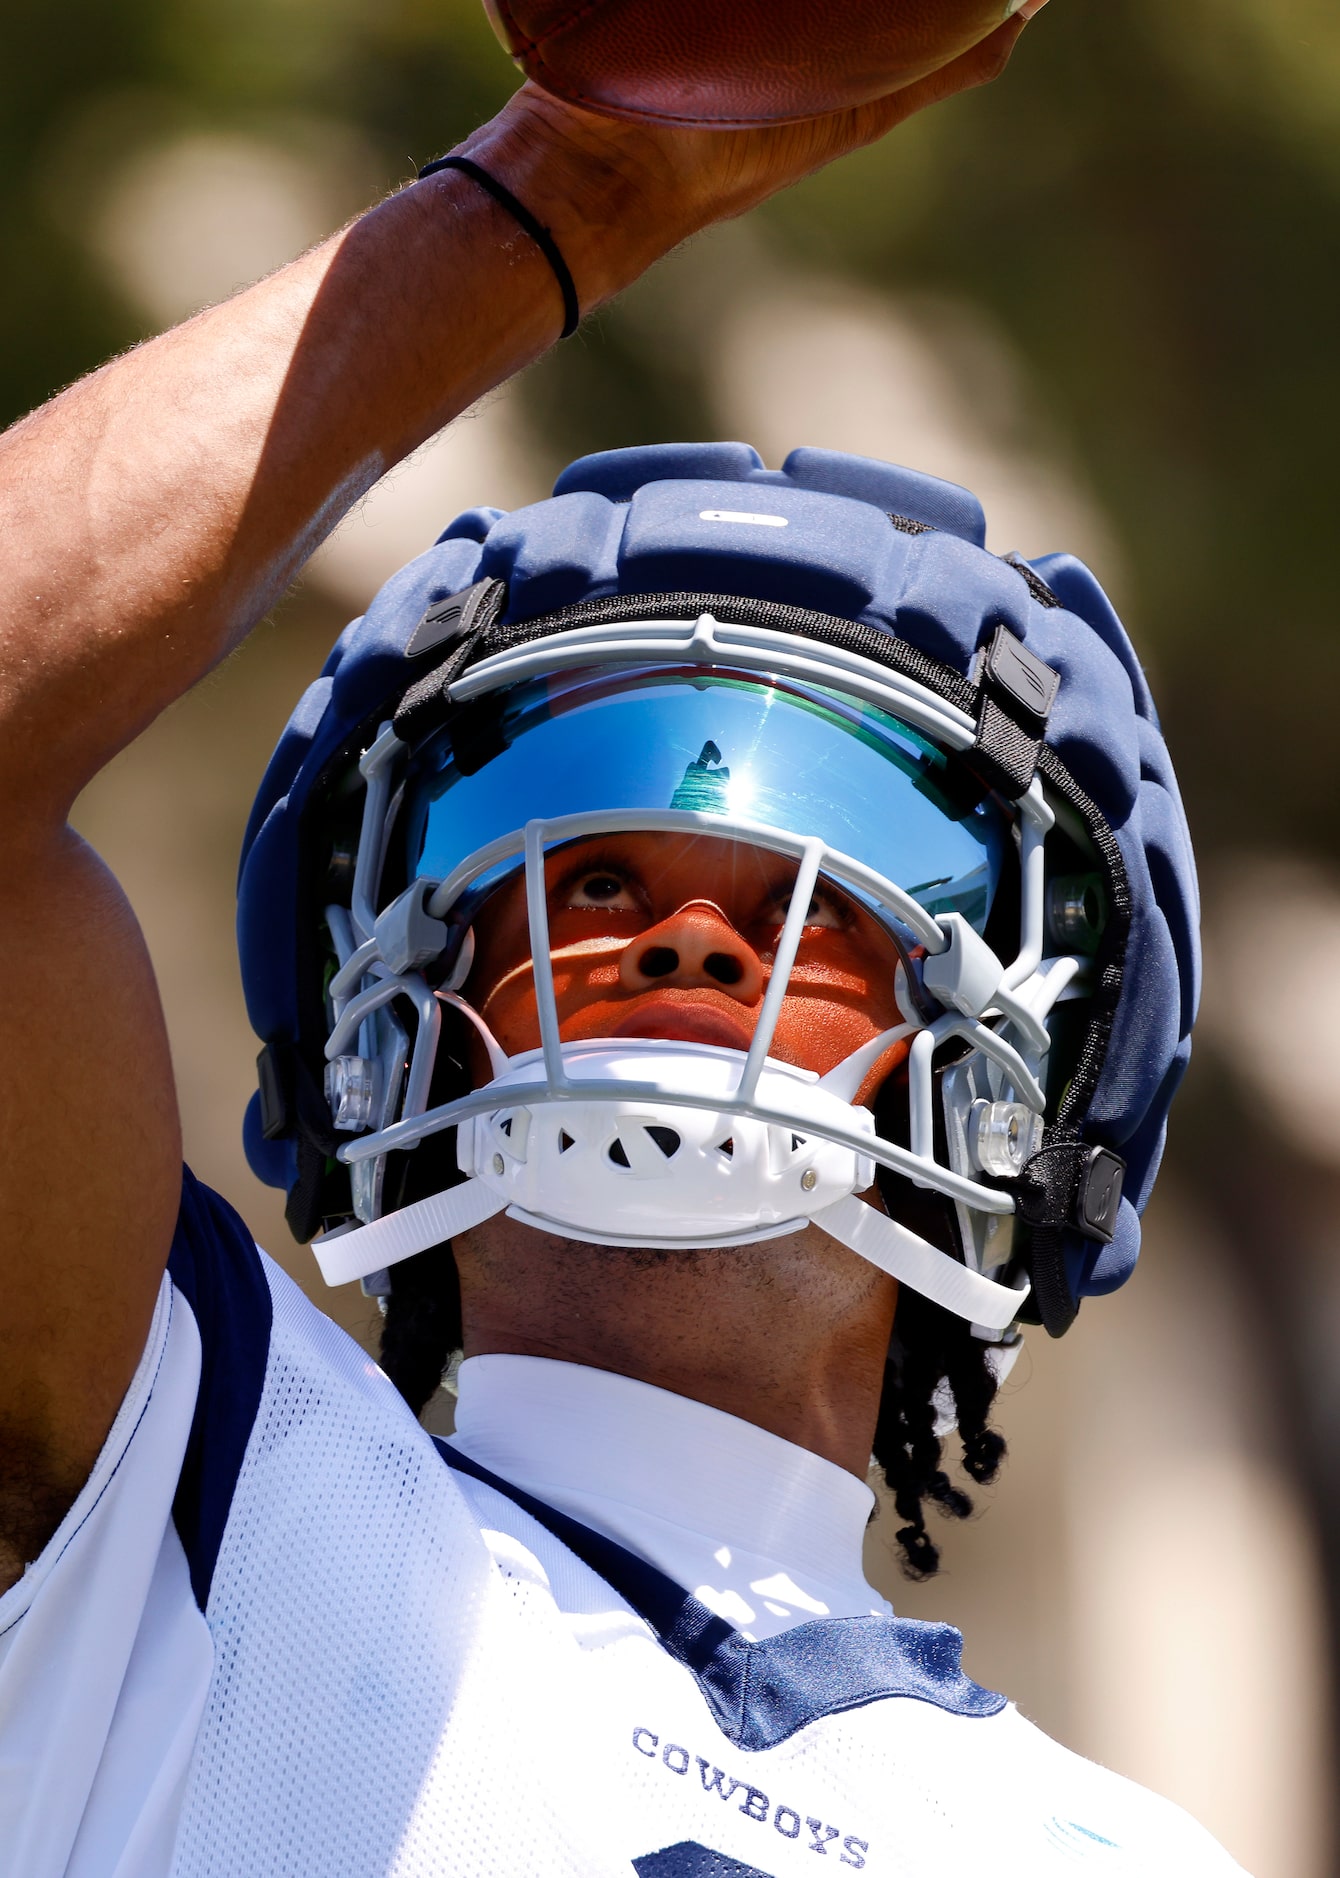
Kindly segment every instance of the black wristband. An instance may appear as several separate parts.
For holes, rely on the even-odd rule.
[[[560,337],[565,339],[576,331],[581,316],[576,287],[569,269],[550,231],[503,185],[471,159],[449,155],[428,164],[419,171],[419,180],[448,169],[457,170],[465,174],[511,214],[540,250],[549,264],[559,286],[563,301],[564,323]]]

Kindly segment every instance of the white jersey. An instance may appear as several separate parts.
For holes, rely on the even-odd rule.
[[[742,1595],[739,1585],[684,1587],[660,1565],[655,1534],[642,1551],[547,1503],[423,1432],[375,1366],[260,1255],[226,1205],[188,1178],[178,1233],[145,1354],[92,1476],[48,1548],[0,1602],[0,1870],[6,1878],[687,1878],[810,1878],[821,1868],[895,1878],[979,1878],[980,1872],[1226,1875],[1239,1868],[1179,1809],[1065,1751],[961,1672],[957,1631],[898,1620],[818,1557],[757,1581],[775,1594],[748,1636],[703,1600]],[[807,1617],[812,1604],[850,1614]]]

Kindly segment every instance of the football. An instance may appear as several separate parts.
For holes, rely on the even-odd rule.
[[[1015,9],[998,0],[845,0],[838,6],[809,0],[483,0],[495,30],[511,57],[527,77],[568,102],[608,115],[667,123],[723,128],[748,128],[809,118],[870,102],[915,82],[987,37]]]

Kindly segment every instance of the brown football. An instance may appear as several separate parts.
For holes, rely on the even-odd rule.
[[[799,120],[870,102],[912,83],[989,36],[1014,9],[1003,0],[796,0],[483,0],[500,40],[527,77],[571,103],[608,115],[688,125],[740,128]]]

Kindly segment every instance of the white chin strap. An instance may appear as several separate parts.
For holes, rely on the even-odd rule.
[[[849,1100],[852,1073],[846,1063],[824,1078],[769,1058],[761,1066],[745,1113],[736,1105],[746,1059],[743,1052],[716,1046],[640,1039],[562,1045],[563,1096],[546,1081],[539,1051],[511,1059],[477,1097],[488,1100],[458,1122],[457,1157],[465,1182],[360,1227],[338,1229],[312,1245],[324,1277],[331,1286],[367,1276],[482,1223],[499,1212],[540,1231],[590,1243],[670,1249],[725,1248],[767,1240],[815,1224],[867,1261],[958,1316],[992,1333],[1012,1325],[1027,1294],[963,1265],[859,1198],[875,1179],[873,1116]]]

